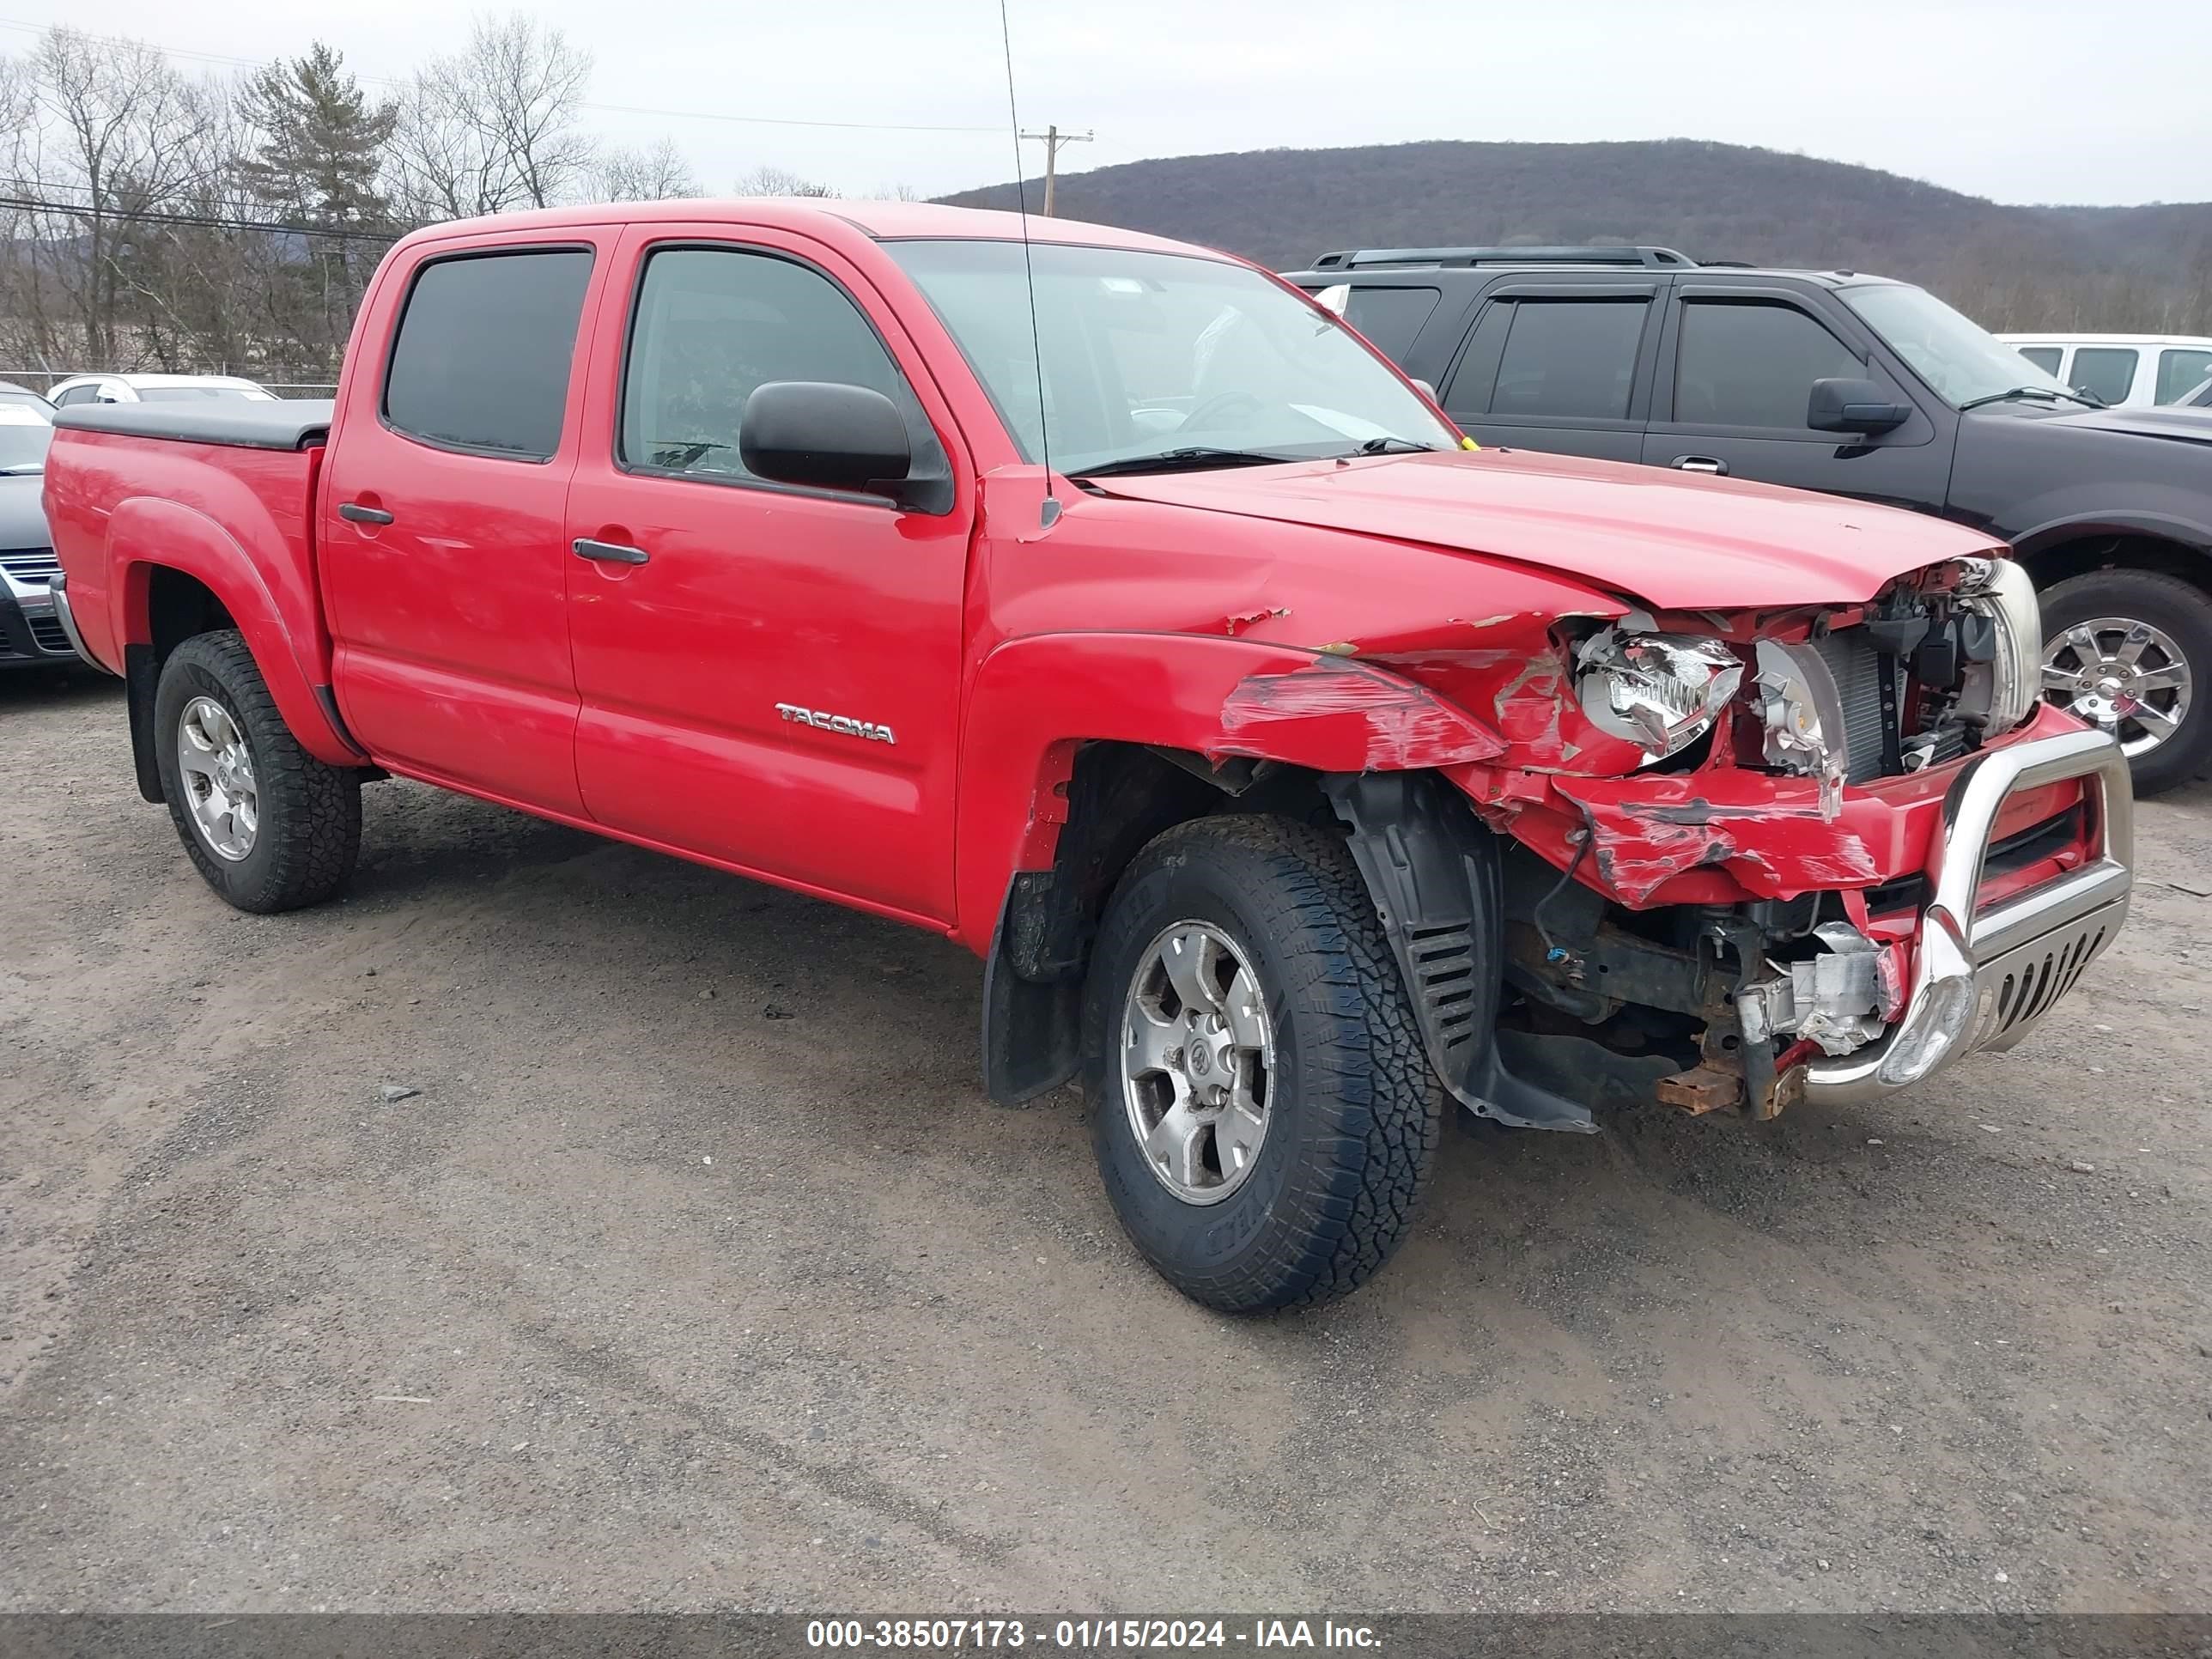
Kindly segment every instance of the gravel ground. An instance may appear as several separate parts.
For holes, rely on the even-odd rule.
[[[2212,1609],[2212,1176],[2205,1044],[2212,793],[2145,805],[2135,921],[2093,979],[2026,1045],[1887,1105],[1796,1112],[1767,1127],[1624,1115],[1601,1137],[1455,1133],[1412,1243],[1366,1292],[1317,1315],[1237,1322],[1186,1304],[1142,1267],[1101,1199],[1073,1096],[1003,1112],[977,1088],[978,966],[944,941],[406,783],[369,790],[362,873],[349,901],[283,919],[230,912],[191,872],[163,813],[136,799],[113,683],[0,683],[7,891],[0,945],[0,1609],[803,1608],[925,1610]]]

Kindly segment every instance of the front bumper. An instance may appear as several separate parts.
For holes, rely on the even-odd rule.
[[[2125,918],[2131,884],[2132,790],[2127,763],[2112,737],[2100,731],[2071,731],[2027,740],[1973,757],[1949,786],[1927,864],[1929,898],[1920,915],[1912,977],[1903,1014],[1881,1039],[1849,1054],[1812,1061],[1804,1083],[1808,1100],[1846,1103],[1874,1098],[1914,1085],[1971,1053],[2008,1049],[2034,1027],[2112,941]],[[2097,826],[2096,854],[2054,879],[1984,908],[1976,908],[1984,864],[2002,808],[2014,792],[2081,779]]]

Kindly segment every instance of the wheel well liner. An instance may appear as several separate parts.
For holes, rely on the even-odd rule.
[[[2212,593],[2212,558],[2207,550],[2175,537],[2130,529],[2069,526],[2063,530],[2023,539],[2018,556],[2039,589],[2102,568],[2142,569],[2171,574]]]
[[[1099,742],[1078,750],[1065,790],[1067,813],[1049,870],[1018,871],[1011,878],[987,955],[983,1041],[987,1088],[1000,1104],[1016,1105],[1068,1081],[1079,1064],[1079,1001],[1091,939],[1115,882],[1139,850],[1164,830],[1214,809],[1228,786],[1206,781],[1203,761],[1120,742]]]
[[[1447,781],[1431,772],[1327,775],[1321,787],[1348,830],[1347,844],[1376,905],[1413,1006],[1431,1062],[1452,1096],[1477,1115],[1510,1125],[1588,1133],[1596,1128],[1589,1103],[1613,1096],[1627,1096],[1674,1067],[1667,1060],[1619,1061],[1594,1042],[1500,1030],[1498,1019],[1504,984],[1504,912],[1500,842]]]
[[[127,642],[124,647],[126,705],[136,781],[143,799],[155,805],[164,799],[155,743],[154,700],[161,667],[169,655],[187,639],[201,634],[238,626],[229,610],[205,582],[186,571],[164,565],[142,565],[146,641]]]

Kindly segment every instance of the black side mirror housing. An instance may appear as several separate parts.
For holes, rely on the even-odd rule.
[[[1871,434],[1888,431],[1905,423],[1911,416],[1911,405],[1894,401],[1886,390],[1873,381],[1861,379],[1825,378],[1812,382],[1806,423],[1814,430]]]
[[[742,414],[738,435],[739,459],[748,471],[763,480],[808,487],[880,495],[902,501],[914,457],[906,423],[890,398],[868,387],[831,382],[778,381],[762,384],[750,394]]]

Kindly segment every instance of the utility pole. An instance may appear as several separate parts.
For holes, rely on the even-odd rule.
[[[1024,132],[1018,136],[1024,141],[1042,143],[1046,147],[1046,163],[1042,216],[1054,216],[1056,173],[1056,157],[1061,147],[1074,143],[1092,141],[1095,135],[1091,130],[1080,134],[1061,134],[1055,125],[1048,125],[1044,133]]]

